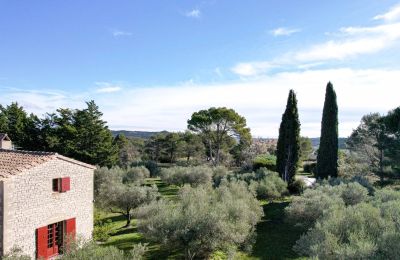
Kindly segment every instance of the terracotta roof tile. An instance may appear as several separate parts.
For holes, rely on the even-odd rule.
[[[12,176],[17,175],[23,172],[24,170],[29,169],[54,159],[59,159],[83,166],[88,168],[95,169],[95,166],[90,165],[55,153],[49,152],[42,152],[24,151],[16,150],[0,149],[0,178],[8,178]]]

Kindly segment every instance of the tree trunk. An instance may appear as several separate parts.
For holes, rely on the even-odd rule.
[[[380,149],[379,162],[380,179],[381,185],[383,185],[384,175],[383,177],[384,171],[383,166],[384,168],[383,162],[384,158],[383,149]]]
[[[131,222],[131,218],[130,209],[128,208],[127,207],[125,216],[127,221],[125,226],[126,228],[130,226]]]

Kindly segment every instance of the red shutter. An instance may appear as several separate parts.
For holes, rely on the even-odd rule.
[[[40,259],[42,258],[47,259],[47,244],[48,234],[48,230],[47,226],[39,228],[36,230],[37,236],[37,258]]]
[[[62,178],[61,181],[61,192],[65,192],[70,190],[70,177],[64,177],[66,178]]]
[[[68,252],[70,242],[73,241],[75,241],[76,233],[76,219],[74,218],[66,220],[65,221],[65,225],[66,245],[66,249]]]

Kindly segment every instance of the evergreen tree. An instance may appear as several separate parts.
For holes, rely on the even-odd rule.
[[[282,117],[282,120],[279,131],[279,137],[277,147],[277,170],[283,180],[289,183],[293,182],[297,170],[300,153],[300,124],[298,116],[297,101],[296,96],[293,90],[290,90],[288,99],[286,109]]]
[[[317,177],[322,178],[326,178],[329,176],[333,177],[337,177],[338,173],[338,109],[336,97],[336,94],[333,88],[333,86],[330,81],[327,85],[326,90],[325,101],[323,111],[321,129],[320,145],[319,147],[317,159]]]

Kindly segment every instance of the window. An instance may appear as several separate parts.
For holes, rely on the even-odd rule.
[[[70,177],[66,177],[62,178],[57,178],[52,180],[52,190],[55,192],[65,192],[70,190]]]

